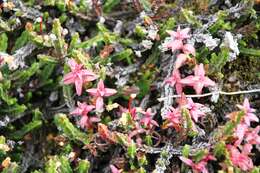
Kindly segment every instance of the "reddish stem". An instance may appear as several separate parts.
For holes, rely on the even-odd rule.
[[[133,99],[132,96],[130,96],[128,104],[128,109],[130,114],[131,113],[132,107],[132,103]]]

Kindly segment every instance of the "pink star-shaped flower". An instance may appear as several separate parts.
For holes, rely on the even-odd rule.
[[[251,108],[249,102],[250,101],[246,98],[245,97],[243,105],[237,105],[237,106],[240,110],[244,111],[245,115],[243,117],[243,121],[249,126],[250,126],[250,122],[252,121],[259,122],[259,121],[258,117],[254,114],[252,113],[255,112],[255,109]]]
[[[68,64],[71,70],[72,71],[65,75],[63,80],[64,84],[70,84],[74,83],[76,88],[76,91],[77,95],[81,95],[82,93],[82,88],[84,83],[87,82],[92,81],[96,79],[97,79],[97,77],[93,72],[89,70],[83,69],[83,65],[81,64],[77,64],[75,60],[74,59],[70,59],[68,62]]]
[[[260,129],[260,125],[257,126],[257,127],[250,131],[246,133],[246,137],[245,139],[248,143],[254,145],[252,144],[256,145],[260,144],[260,138],[259,133]]]
[[[199,120],[197,119],[203,116],[206,116],[204,115],[206,114],[199,109],[205,106],[203,105],[198,103],[194,103],[192,99],[190,98],[186,99],[188,100],[188,102],[186,106],[190,113],[193,120],[196,122]]]
[[[181,77],[179,71],[180,70],[175,69],[177,70],[173,70],[172,74],[173,75],[164,81],[167,83],[172,87],[174,87],[175,85],[176,89],[177,94],[181,94],[183,89],[183,87],[181,83]]]
[[[187,55],[192,54],[194,57],[195,55],[195,50],[194,46],[193,46],[190,44],[186,44],[182,46],[182,49],[183,53]]]
[[[190,28],[180,29],[180,26],[178,26],[177,31],[167,31],[168,34],[172,37],[177,40],[180,40],[181,41],[185,39],[190,38],[190,34],[189,36],[188,34],[190,30]]]
[[[153,125],[158,126],[159,126],[157,122],[151,118],[155,115],[155,112],[152,112],[151,108],[149,108],[145,111],[141,111],[141,112],[144,116],[145,117],[141,118],[140,123],[144,125],[145,127],[152,128]]]
[[[173,50],[171,51],[173,52],[177,50],[181,50],[183,47],[183,42],[180,40],[171,40],[170,42],[166,44],[166,48]]]
[[[203,87],[214,86],[215,84],[215,82],[210,79],[209,78],[205,76],[205,73],[203,64],[199,64],[201,65],[196,65],[194,71],[194,75],[195,76],[191,75],[185,78],[180,81],[181,83],[187,85],[192,86],[195,90],[197,94],[201,94]]]
[[[209,155],[205,156],[202,160],[197,163],[195,163],[190,159],[186,158],[182,156],[179,157],[180,160],[186,164],[191,167],[194,173],[208,173],[208,171],[206,167],[208,161],[211,160],[216,160],[215,157],[212,156],[212,155]]]
[[[243,140],[246,133],[248,129],[248,126],[246,124],[242,123],[243,124],[238,124],[236,128],[234,133],[235,137],[236,137],[238,138],[235,143],[234,145],[237,146],[241,144],[242,140]]]
[[[93,88],[85,90],[89,93],[89,94],[95,97],[96,97],[96,104],[95,102],[96,110],[98,111],[102,111],[103,109],[104,104],[103,97],[108,97],[113,95],[117,93],[118,92],[114,89],[109,88],[105,88],[105,86],[103,80],[100,80],[97,86],[97,88]]]
[[[75,115],[79,115],[82,116],[79,123],[82,128],[86,127],[87,129],[92,128],[92,124],[101,120],[97,117],[89,117],[88,113],[94,109],[95,107],[92,105],[88,105],[85,103],[83,103],[77,102],[78,107],[73,111],[69,114]]]
[[[172,51],[173,52],[177,50],[182,50],[184,54],[188,54],[186,55],[193,54],[191,55],[195,56],[195,49],[192,45],[188,44],[185,44],[185,46],[181,40],[172,40],[170,41],[165,45],[167,49],[171,49]]]
[[[227,149],[229,150],[230,156],[230,160],[231,160],[233,165],[238,167],[244,171],[248,171],[252,169],[253,167],[253,163],[251,159],[248,155],[250,152],[252,148],[253,147],[249,144],[247,144],[242,148],[242,152],[239,151],[237,147],[231,145],[227,145]]]
[[[170,123],[166,126],[170,127],[174,127],[175,128],[179,126],[180,124],[181,113],[179,109],[177,107],[176,109],[172,107],[170,107],[170,111],[168,111],[165,117],[169,122]]]

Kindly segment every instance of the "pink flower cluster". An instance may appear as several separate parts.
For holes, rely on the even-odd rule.
[[[81,119],[79,123],[82,128],[88,128],[86,129],[92,128],[92,124],[101,120],[100,119],[99,117],[89,116],[88,113],[95,109],[96,111],[101,112],[103,111],[104,103],[103,97],[108,97],[113,95],[117,92],[115,89],[107,88],[105,86],[103,80],[100,80],[97,85],[97,88],[93,88],[85,90],[90,94],[90,95],[94,97],[95,102],[95,106],[93,105],[88,105],[85,103],[78,102],[77,104],[78,106],[75,110],[70,113],[73,115],[77,115],[81,116]],[[78,64],[74,59],[69,59],[68,64],[71,70],[72,71],[65,75],[63,80],[64,84],[70,84],[74,83],[75,85],[77,95],[81,96],[82,92],[83,85],[87,82],[93,81],[97,79],[97,76],[90,70],[84,69],[82,64]]]
[[[86,129],[92,128],[92,124],[96,122],[98,122],[101,120],[97,117],[91,117],[87,114],[90,112],[96,107],[92,105],[88,105],[85,103],[77,102],[78,107],[73,111],[69,114],[74,115],[82,116],[81,117],[79,124],[82,128],[88,128]]]
[[[146,111],[141,109],[142,108],[138,109],[136,107],[132,107],[132,105],[131,105],[134,98],[135,97],[130,96],[129,102],[128,105],[128,109],[123,108],[122,112],[129,113],[131,117],[132,120],[136,123],[138,123],[135,125],[136,130],[140,130],[141,129],[140,125],[143,125],[145,128],[150,129],[151,129],[155,126],[159,127],[159,125],[154,119],[153,121],[153,117],[156,113],[157,112],[152,112],[152,109],[148,107]],[[142,114],[141,118],[140,116],[139,118],[137,115],[138,112]]]
[[[197,94],[201,94],[203,87],[213,86],[216,84],[212,80],[205,76],[205,72],[203,64],[196,65],[194,69],[194,75],[187,76],[186,78],[182,79],[180,74],[179,69],[187,60],[191,56],[189,55],[195,56],[195,49],[192,45],[188,44],[184,44],[185,39],[190,38],[190,35],[188,35],[189,30],[190,31],[189,27],[182,30],[178,27],[177,31],[168,31],[172,39],[169,43],[165,44],[166,48],[171,49],[173,53],[175,50],[182,51],[177,57],[172,74],[173,75],[164,81],[174,88],[175,85],[177,94],[181,94],[184,86],[189,86],[193,87]]]
[[[183,95],[181,99],[182,100],[181,104],[180,102],[177,108],[170,107],[170,109],[167,113],[165,117],[167,121],[168,122],[167,127],[173,127],[177,130],[179,129],[181,122],[182,117],[181,114],[181,110],[182,108],[186,108],[189,112],[190,117],[191,115],[192,121],[193,129],[196,129],[194,123],[194,122],[198,122],[198,119],[206,115],[205,114],[201,109],[205,106],[199,103],[194,103],[192,99],[190,98],[185,98]]]
[[[140,123],[146,127],[150,129],[154,126],[158,126],[157,127],[159,126],[157,122],[151,118],[155,115],[155,112],[152,112],[151,108],[149,108],[145,111],[141,111],[141,112],[144,116],[141,118]]]
[[[255,110],[251,108],[248,100],[247,97],[244,101],[243,105],[237,105],[237,106],[244,114],[240,122],[235,129],[234,135],[236,138],[236,140],[233,145],[227,145],[227,148],[229,152],[231,161],[232,161],[233,165],[238,167],[242,170],[244,171],[248,171],[252,169],[253,167],[253,163],[250,157],[249,156],[253,146],[251,145],[259,145],[260,143],[260,138],[259,134],[260,126],[258,125],[257,127],[253,128],[250,127],[250,123],[253,122],[259,122],[259,121],[258,117],[254,114]],[[231,115],[230,113],[227,117],[231,119],[232,119]]]
[[[78,64],[74,59],[70,59],[68,62],[68,64],[71,70],[72,71],[65,75],[63,80],[64,84],[70,84],[74,83],[75,85],[77,95],[81,96],[80,95],[82,94],[82,90],[83,86],[86,82],[89,82],[94,80],[98,78],[97,77],[93,72],[89,70],[83,69],[83,65],[82,64]]]
[[[210,154],[209,154],[205,156],[197,163],[194,163],[192,160],[181,156],[179,157],[181,161],[185,163],[187,165],[191,167],[194,173],[208,173],[208,171],[206,167],[208,161],[212,160],[216,160],[216,158]]]
[[[191,98],[186,99],[182,89],[186,86],[192,86],[197,94],[201,94],[204,87],[213,86],[216,84],[214,82],[206,76],[205,77],[205,72],[203,64],[195,65],[194,71],[194,75],[190,75],[182,79],[179,69],[182,65],[184,65],[189,58],[193,58],[195,55],[195,48],[191,45],[186,43],[188,38],[190,38],[189,31],[190,31],[189,27],[181,30],[179,26],[176,31],[168,31],[168,33],[171,37],[171,41],[165,44],[165,48],[173,50],[171,51],[173,52],[177,51],[181,52],[177,56],[177,58],[174,65],[174,69],[171,76],[164,81],[172,87],[175,87],[177,94],[182,95],[182,98],[180,99],[178,107],[176,108],[171,107],[165,116],[166,120],[167,127],[174,127],[177,131],[180,128],[182,119],[182,111],[184,107],[188,112],[192,122],[192,129],[196,131],[196,127],[194,122],[198,122],[199,118],[205,116],[205,113],[200,110],[205,106],[198,103],[194,103]],[[205,156],[202,160],[197,163],[195,163],[190,159],[184,157],[180,157],[181,160],[192,168],[193,172],[197,173],[201,172],[206,173],[209,171],[206,168],[207,162],[210,160],[215,160],[214,156],[210,155]]]

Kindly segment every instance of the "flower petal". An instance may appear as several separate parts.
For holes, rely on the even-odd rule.
[[[88,116],[82,116],[82,117],[79,122],[80,127],[83,128],[87,127],[88,129]]]
[[[68,64],[72,71],[76,69],[78,65],[76,61],[73,59],[69,59]]]
[[[189,75],[191,76],[187,76],[186,78],[180,80],[180,83],[187,85],[192,86],[194,85],[194,81],[198,78],[192,75]]]
[[[205,72],[204,67],[202,63],[198,64],[200,65],[196,65],[194,70],[195,76],[199,76],[204,77],[205,76]]]
[[[104,91],[105,88],[103,80],[100,80],[98,83],[98,87],[97,85],[98,90],[103,91]]]
[[[195,56],[195,48],[190,44],[186,44],[182,47],[182,51],[186,54],[193,54],[191,55]]]
[[[99,96],[98,90],[94,88],[89,89],[86,90],[90,95],[95,96]]]
[[[190,166],[194,166],[192,165],[194,164],[192,160],[184,157],[182,156],[180,156],[179,159],[186,164]]]
[[[183,90],[183,88],[182,84],[178,83],[176,85],[176,90],[177,94],[181,95]]]
[[[72,115],[81,115],[82,114],[82,110],[78,108],[77,108],[71,112],[69,113]]]
[[[177,34],[176,33],[175,31],[166,30],[166,31],[171,37],[175,38]]]
[[[96,102],[96,110],[100,112],[104,111],[103,110],[103,108],[104,104],[103,99],[102,97],[97,97]]]
[[[213,81],[207,77],[205,77],[204,80],[204,85],[207,86],[215,86],[216,85],[214,81]]]
[[[117,169],[114,165],[110,165],[111,172],[114,173],[120,173],[119,169]]]
[[[70,84],[75,82],[75,77],[73,73],[71,72],[67,74],[66,74],[63,79],[63,83],[66,84]]]
[[[196,94],[201,94],[202,90],[204,86],[204,83],[198,82],[193,86],[194,90],[195,88]]]
[[[114,89],[107,88],[103,89],[106,91],[105,92],[104,96],[107,97],[115,94],[118,92]]]
[[[76,92],[79,97],[82,93],[83,81],[82,79],[76,79],[75,83],[76,91]]]
[[[181,67],[186,61],[187,59],[187,55],[185,54],[179,54],[177,57],[176,61],[175,62],[175,69],[177,69]]]

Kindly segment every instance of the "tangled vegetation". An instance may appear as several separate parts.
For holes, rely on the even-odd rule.
[[[0,4],[0,172],[5,173],[135,173],[167,173],[174,172],[189,173],[211,172],[226,173],[260,172],[260,126],[259,122],[260,108],[260,0],[41,0],[2,0]]]

